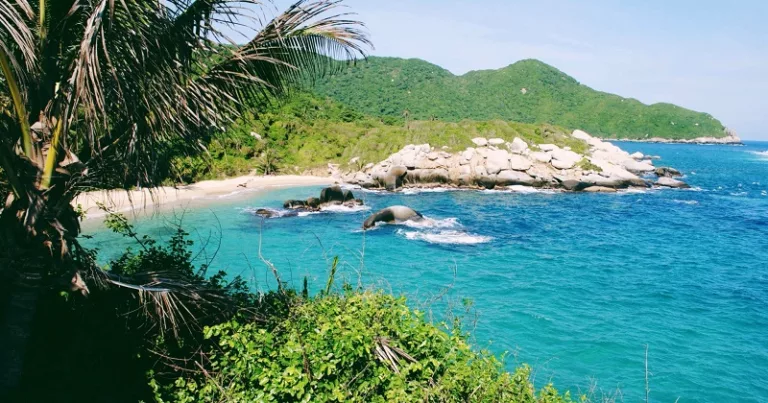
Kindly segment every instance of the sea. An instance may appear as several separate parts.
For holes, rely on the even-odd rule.
[[[198,263],[211,262],[213,268],[244,277],[256,292],[276,289],[276,279],[265,262],[275,265],[282,280],[299,289],[305,276],[315,292],[325,285],[333,259],[339,259],[335,283],[382,290],[407,296],[410,304],[436,322],[460,317],[472,343],[502,356],[508,370],[527,362],[532,367],[537,387],[552,381],[558,389],[614,401],[643,402],[647,392],[652,402],[768,402],[768,142],[748,142],[743,146],[630,143],[615,143],[626,150],[662,157],[654,164],[679,169],[692,188],[632,190],[611,194],[570,193],[517,187],[488,191],[458,191],[443,189],[389,193],[352,189],[355,196],[364,200],[365,207],[263,219],[254,213],[256,208],[271,208],[281,216],[283,200],[317,196],[321,187],[283,188],[266,191],[243,190],[229,195],[211,197],[133,219],[139,233],[166,240],[179,224],[189,232]],[[134,241],[109,232],[96,217],[83,223],[86,246],[97,248],[104,265],[128,247],[136,248]],[[360,225],[371,212],[392,205],[408,205],[427,217],[423,222],[379,226],[364,233]]]

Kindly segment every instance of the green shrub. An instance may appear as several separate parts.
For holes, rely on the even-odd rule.
[[[322,295],[293,307],[284,319],[270,330],[259,325],[235,320],[204,329],[205,337],[214,341],[217,347],[209,351],[210,367],[203,373],[181,376],[169,386],[152,380],[159,401],[200,402],[304,401],[311,402],[571,402],[569,394],[561,395],[551,385],[547,385],[537,393],[530,379],[530,367],[522,366],[513,373],[505,372],[501,361],[489,352],[473,350],[460,330],[446,331],[427,322],[422,313],[410,309],[404,299],[377,292],[346,292],[340,295]]]

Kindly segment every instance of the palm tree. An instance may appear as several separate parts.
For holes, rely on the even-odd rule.
[[[84,258],[76,239],[79,234],[78,217],[71,204],[76,195],[95,186],[136,184],[146,187],[156,186],[160,156],[172,147],[191,153],[205,151],[199,140],[218,131],[242,115],[253,102],[283,93],[307,75],[315,76],[339,64],[337,60],[351,60],[363,54],[369,43],[360,23],[337,11],[342,0],[301,0],[270,21],[265,19],[261,0],[0,0],[0,185],[8,195],[0,213],[0,275],[9,294],[0,336],[0,391],[14,385],[19,379],[27,335],[41,286],[66,285],[85,294],[92,275],[82,272]],[[229,38],[239,35],[251,38],[244,46]]]

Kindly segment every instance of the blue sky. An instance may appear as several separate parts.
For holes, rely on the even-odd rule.
[[[768,0],[695,1],[689,0],[612,1],[608,0],[534,0],[523,1],[501,0],[346,0],[347,4],[367,26],[375,46],[374,55],[425,59],[460,75],[471,70],[500,68],[522,59],[536,58],[554,66],[592,88],[638,99],[645,103],[670,102],[692,109],[711,113],[746,139],[768,139]],[[277,6],[283,8],[292,1],[276,0]]]

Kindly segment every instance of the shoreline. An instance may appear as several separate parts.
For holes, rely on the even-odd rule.
[[[629,139],[605,138],[601,140],[608,141],[628,142],[647,143],[676,144],[712,145],[724,145],[743,146],[744,144],[740,138],[735,136],[727,136],[719,138],[711,137],[702,137],[690,139],[668,139],[656,137],[645,139]]]
[[[168,186],[153,188],[146,188],[139,190],[99,190],[82,193],[73,200],[72,205],[76,207],[79,205],[88,220],[95,218],[103,217],[107,214],[101,210],[98,205],[103,204],[115,212],[126,213],[135,215],[156,213],[162,209],[178,205],[183,202],[189,202],[207,199],[216,196],[236,195],[240,193],[248,193],[284,187],[297,187],[319,185],[331,185],[337,181],[331,177],[296,175],[261,176],[246,175],[238,177],[216,180],[209,180],[176,187]]]

